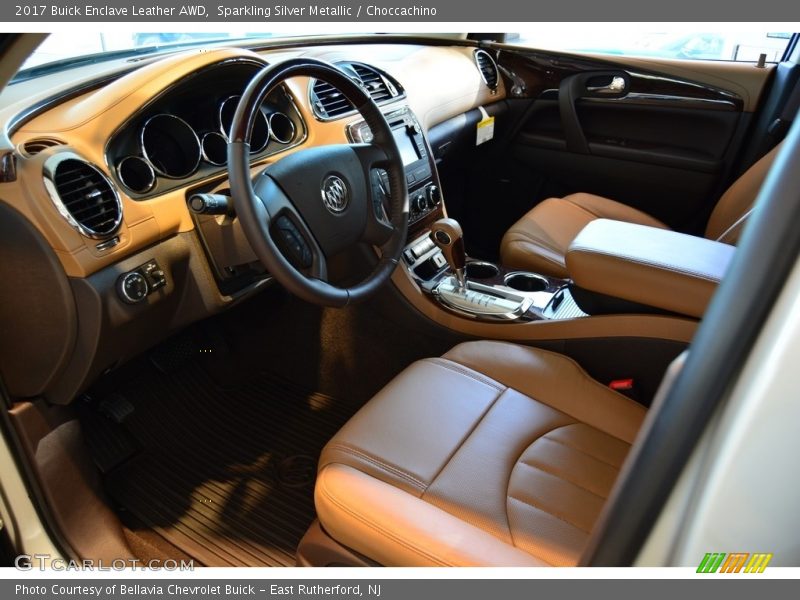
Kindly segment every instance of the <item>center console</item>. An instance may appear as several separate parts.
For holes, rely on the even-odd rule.
[[[618,311],[621,303],[626,307],[635,306],[637,311],[662,311],[701,319],[735,253],[735,246],[669,230],[605,219],[597,219],[586,226],[572,242],[566,255],[566,263],[575,291],[583,305],[589,307],[593,314]]]
[[[435,242],[438,221],[432,225],[431,231],[426,231],[409,243],[403,254],[404,265],[418,286],[430,299],[448,311],[473,320],[503,323],[580,318],[587,316],[578,306],[573,298],[567,281],[539,274],[515,270],[508,270],[493,263],[464,258],[464,277],[463,282],[441,247]]]
[[[465,130],[463,124],[433,128],[430,133],[423,131],[413,113],[405,108],[394,108],[386,113],[402,157],[409,190],[410,207],[409,232],[399,265],[391,278],[394,289],[416,314],[446,329],[471,337],[522,341],[545,340],[586,340],[587,347],[605,349],[615,346],[617,338],[630,337],[648,341],[636,346],[638,352],[653,341],[654,347],[664,340],[686,344],[697,329],[697,319],[683,316],[672,307],[652,309],[641,304],[646,298],[633,298],[634,302],[600,304],[605,295],[628,296],[615,282],[626,276],[628,266],[602,277],[602,286],[614,285],[613,291],[585,279],[599,266],[588,262],[600,260],[593,254],[585,261],[578,257],[576,271],[583,286],[576,285],[572,276],[563,279],[474,259],[466,255],[458,224],[447,219],[448,197],[442,197],[439,170],[441,160],[458,166],[460,154],[474,144],[473,132]],[[347,129],[350,142],[368,143],[372,138],[369,128],[362,122],[356,122]],[[387,178],[375,172],[372,189],[388,188]],[[459,165],[453,174],[456,179],[463,171]],[[656,352],[666,352],[660,345]],[[640,373],[640,382],[647,379]]]
[[[388,112],[385,116],[392,131],[403,161],[409,192],[409,242],[403,253],[403,263],[420,289],[441,307],[458,315],[482,321],[509,322],[582,317],[586,315],[576,305],[565,281],[532,273],[505,270],[494,264],[468,260],[465,254],[460,226],[453,219],[447,219],[434,158],[421,126],[412,111],[405,107]],[[346,131],[351,142],[370,143],[373,134],[364,120],[349,125]],[[386,172],[378,171],[373,174],[373,197],[385,203],[389,182]]]

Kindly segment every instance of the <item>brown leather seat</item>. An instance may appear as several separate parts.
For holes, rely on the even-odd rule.
[[[510,268],[521,269],[566,278],[568,274],[565,264],[565,256],[570,244],[585,225],[594,220],[602,218],[661,228],[668,228],[665,224],[641,211],[607,198],[585,193],[579,193],[560,198],[552,198],[544,200],[527,213],[508,230],[502,239],[500,252],[502,264]],[[736,244],[743,225],[779,148],[780,144],[751,167],[724,193],[712,213],[705,232],[706,238],[731,244]]]
[[[576,565],[645,414],[645,408],[590,378],[574,361],[562,355],[507,343],[483,341],[460,344],[442,357],[418,361],[400,374],[355,415],[328,444],[322,454],[315,495],[318,516],[324,530],[339,543],[385,566],[491,565],[495,566]]]

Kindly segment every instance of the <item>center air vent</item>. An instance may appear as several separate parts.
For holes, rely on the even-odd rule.
[[[110,236],[119,228],[122,218],[122,210],[119,198],[111,182],[100,170],[71,153],[60,153],[48,159],[45,165],[45,185],[59,211],[66,220],[82,234],[88,237],[98,239]]]
[[[483,80],[490,89],[496,89],[498,85],[498,69],[494,60],[490,54],[484,50],[479,49],[475,51],[474,58]]]
[[[393,95],[387,83],[381,75],[374,69],[365,65],[352,62],[352,66],[361,81],[363,87],[367,90],[374,102],[379,103],[391,99]]]
[[[21,146],[21,150],[23,155],[28,158],[32,157],[49,148],[61,145],[63,145],[63,141],[53,138],[36,138],[24,142]]]
[[[364,89],[377,104],[381,104],[394,100],[403,96],[402,87],[388,76],[375,68],[361,63],[345,62],[336,64],[341,69]],[[328,83],[321,80],[314,80],[311,89],[311,101],[316,115],[323,119],[333,119],[354,112],[355,108],[340,91]]]

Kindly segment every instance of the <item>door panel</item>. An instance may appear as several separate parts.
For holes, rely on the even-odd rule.
[[[688,228],[714,194],[715,186],[724,167],[726,154],[742,114],[737,112],[578,101],[575,112],[585,147],[570,145],[564,131],[562,114],[556,101],[538,101],[515,138],[512,147],[513,156],[535,170],[546,172],[550,178],[560,182],[564,193],[587,191],[612,198],[642,210],[678,229]]]
[[[538,101],[528,116],[524,127],[519,129],[517,143],[576,153],[643,162],[714,173],[719,170],[722,158],[740,119],[740,113],[711,110],[691,110],[658,106],[637,105],[600,101],[578,101],[575,118],[586,146],[583,150],[570,144],[562,128],[563,117],[555,101]]]
[[[750,112],[768,78],[770,69],[757,69],[751,65],[709,64],[705,62],[563,56],[547,52],[503,49],[497,59],[509,83],[511,102],[528,103],[508,146],[509,158],[525,167],[514,172],[529,172],[530,183],[515,181],[515,190],[536,189],[563,194],[580,191],[595,193],[619,200],[657,217],[678,230],[700,233],[723,186],[751,117]],[[543,198],[533,192],[526,202],[514,204],[517,214],[506,216],[508,222]]]
[[[583,191],[614,199],[639,209],[659,219],[674,229],[690,231],[699,235],[700,229],[683,225],[691,222],[706,197],[713,192],[715,178],[712,174],[637,161],[616,159],[593,155],[577,155],[566,152],[548,150],[534,146],[519,146],[515,151],[514,157],[546,171],[551,181],[544,187],[552,191],[548,195],[562,196],[579,191]],[[565,182],[559,187],[556,182]],[[552,190],[560,190],[555,194]]]

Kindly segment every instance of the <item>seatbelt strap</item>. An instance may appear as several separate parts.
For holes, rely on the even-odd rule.
[[[744,223],[749,217],[753,211],[752,207],[742,215],[719,236],[715,241],[730,244],[734,242],[729,241],[729,237],[733,232],[742,227]]]

